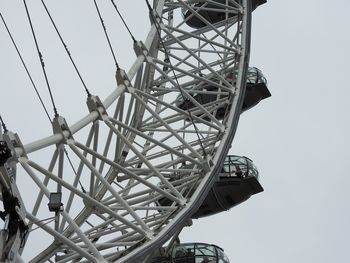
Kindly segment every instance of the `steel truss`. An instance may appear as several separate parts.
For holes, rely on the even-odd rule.
[[[47,243],[30,262],[138,262],[151,256],[152,252],[181,231],[192,213],[196,211],[215,180],[233,139],[238,122],[245,84],[245,74],[248,67],[250,35],[250,11],[247,0],[240,1],[227,0],[225,4],[217,4],[217,8],[226,10],[226,19],[215,24],[210,23],[199,14],[212,0],[197,8],[192,5],[199,1],[159,0],[154,3],[152,24],[146,40],[136,42],[134,48],[137,58],[128,72],[119,69],[116,74],[117,86],[103,102],[96,96],[89,96],[87,103],[88,114],[75,124],[69,125],[61,115],[53,120],[53,135],[28,144],[22,144],[17,136],[9,132],[0,135],[12,151],[12,155],[3,166],[15,173],[14,163],[23,168],[17,171],[16,187],[18,198],[25,189],[31,189],[31,196],[36,197],[34,201],[19,203],[29,232],[16,238],[23,243],[49,236]],[[52,214],[46,206],[52,192],[62,193],[63,210]],[[205,23],[204,28],[196,29],[189,28],[181,14],[183,8]],[[201,104],[193,97],[193,93],[217,96],[217,101]],[[190,109],[180,109],[175,103],[179,97],[185,98],[195,105]],[[12,180],[16,177],[1,169],[1,180]],[[38,152],[50,157],[49,165],[36,158]],[[226,112],[223,118],[217,118],[217,111],[226,105]],[[159,200],[163,198],[170,199],[170,205],[160,205]],[[15,246],[11,251],[21,254],[23,246]],[[68,162],[65,151],[69,154],[75,172]],[[205,89],[206,85],[216,88],[209,90]],[[227,74],[235,76],[228,80]]]

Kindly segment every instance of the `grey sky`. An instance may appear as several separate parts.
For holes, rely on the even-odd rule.
[[[348,33],[350,2],[346,0],[333,0],[285,1],[269,0],[267,4],[254,11],[250,65],[260,67],[267,78],[272,97],[242,115],[230,153],[249,156],[259,168],[261,181],[265,191],[228,212],[207,218],[194,221],[194,225],[181,235],[182,241],[201,241],[216,244],[224,248],[232,262],[246,263],[345,262],[349,261],[350,214],[348,210],[350,181],[348,167],[350,152],[349,136],[350,132],[348,70],[350,38]],[[34,94],[2,27],[0,25],[0,66],[1,98],[0,111],[11,130],[18,132],[25,143],[49,134],[51,130]],[[69,10],[63,9],[61,4],[50,3],[54,10],[55,18],[68,31],[64,31],[72,54],[76,56],[93,93],[97,93],[103,98],[114,86],[114,72],[113,63],[107,50],[100,49],[104,44],[102,36],[97,36],[89,43],[74,42],[74,34],[79,31],[87,37],[100,30],[97,21],[79,15],[93,12],[91,5],[77,12],[84,5],[82,1],[73,1]],[[71,123],[82,116],[81,112],[85,110],[85,98],[83,91],[72,70],[60,70],[51,74],[52,82],[57,84],[62,77],[75,81],[77,87],[67,87],[63,84],[55,86],[58,108]],[[39,68],[28,30],[21,1],[5,0],[0,3],[0,10],[8,19],[14,33],[21,36],[19,43],[32,68]],[[143,39],[148,29],[147,12],[142,1],[118,1],[137,39]],[[134,59],[131,40],[122,27],[118,25],[120,32],[113,38],[122,67],[127,69]],[[46,19],[47,26],[41,27],[45,34],[53,34],[50,42],[43,42],[42,46],[63,51],[55,37]],[[63,56],[52,55],[52,60],[64,60]],[[41,79],[40,71],[36,70],[34,78]],[[58,70],[47,61],[47,68]],[[37,1],[31,1],[38,7],[33,10],[41,10]],[[45,95],[45,88],[41,84],[40,89]],[[92,61],[95,67],[88,67]],[[134,8],[136,2],[141,6]],[[48,53],[46,60],[51,61]]]
[[[187,241],[199,233],[203,242],[208,235],[213,243],[221,244],[226,250],[232,262],[288,262],[348,262],[350,258],[348,247],[350,234],[348,205],[350,200],[348,189],[350,185],[348,166],[350,144],[348,136],[350,132],[348,70],[350,38],[348,33],[350,1],[276,1],[270,0],[267,4],[255,11],[253,23],[251,64],[260,67],[268,79],[272,97],[241,116],[236,138],[232,146],[231,153],[245,154],[254,160],[259,169],[265,191],[230,211],[199,222],[185,233]],[[208,234],[207,229],[216,232]]]

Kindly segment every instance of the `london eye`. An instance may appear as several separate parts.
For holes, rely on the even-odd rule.
[[[50,61],[42,53],[42,46],[46,44],[36,31],[33,3],[24,0],[22,6],[27,18],[28,38],[36,47],[31,51],[37,56],[50,100],[43,101],[37,88],[36,81],[17,41],[14,24],[8,23],[6,13],[0,10],[2,23],[0,35],[10,43],[16,55],[13,59],[19,61],[28,84],[34,88],[50,122],[52,132],[32,141],[24,141],[14,126],[7,126],[6,114],[1,114],[0,142],[0,186],[3,209],[0,213],[2,221],[0,236],[0,262],[197,262],[230,262],[221,247],[215,245],[200,243],[181,243],[178,237],[184,227],[190,227],[190,221],[228,210],[264,190],[259,181],[259,173],[252,160],[244,156],[228,155],[241,114],[257,105],[260,101],[271,96],[263,73],[254,65],[249,64],[252,12],[267,1],[261,0],[171,0],[137,1],[137,5],[143,5],[150,20],[142,22],[149,27],[146,39],[137,39],[128,25],[127,15],[120,12],[117,1],[104,1],[116,15],[122,19],[121,26],[127,29],[134,54],[130,68],[124,69],[114,51],[116,47],[110,40],[111,29],[106,24],[101,6],[103,1],[90,1],[95,10],[95,14],[108,50],[115,63],[115,84],[105,98],[94,94],[84,80],[84,74],[64,38],[64,30],[55,21],[54,12],[48,1],[38,0],[36,7],[40,5],[48,19],[48,23],[71,64],[71,71],[76,73],[83,87],[86,100],[85,114],[73,123],[68,123],[68,116],[60,115],[60,109],[65,105],[57,105],[49,74]],[[67,84],[61,89],[74,89]],[[54,108],[53,115],[48,108]]]

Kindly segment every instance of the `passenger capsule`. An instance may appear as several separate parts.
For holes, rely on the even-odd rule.
[[[223,119],[225,115],[230,109],[231,105],[221,100],[228,97],[228,92],[220,92],[219,94],[217,86],[210,85],[206,83],[204,84],[191,87],[187,89],[188,92],[199,104],[204,105],[211,112],[210,108],[214,108],[216,119]],[[257,105],[262,100],[271,96],[271,95],[267,87],[267,80],[259,69],[255,67],[249,67],[246,78],[246,89],[242,106],[241,112],[248,110]],[[176,99],[176,106],[183,110],[191,110],[191,113],[199,117],[203,114],[202,110],[195,105],[189,98],[185,98],[181,92]],[[225,76],[226,81],[234,84],[235,73],[230,73]],[[218,78],[211,78],[211,82],[219,83]]]
[[[222,5],[226,5],[226,0],[214,0],[210,2],[211,3],[198,0],[196,1],[187,1],[189,6],[198,14],[195,14],[190,8],[183,7],[182,12],[185,23],[190,27],[198,29],[206,26],[208,22],[210,24],[215,24],[222,21],[232,17],[237,16],[237,11],[232,7],[235,7],[233,3],[229,1],[229,7],[227,8]],[[266,0],[252,0],[252,10],[254,10],[260,5],[266,3]]]
[[[192,215],[192,218],[199,218],[209,216],[221,212],[226,211],[239,204],[249,199],[253,195],[263,191],[263,189],[259,181],[259,174],[257,169],[253,163],[249,158],[231,155],[226,157],[226,158],[218,180],[213,186],[198,210]]]
[[[267,81],[265,77],[259,69],[255,67],[250,67],[249,66],[248,71],[246,78],[246,89],[243,103],[242,108],[242,112],[248,110],[253,107],[257,105],[260,101],[267,98],[271,96],[271,94],[268,89],[267,86]]]
[[[212,244],[200,243],[182,243],[175,246],[174,247],[171,252],[171,255],[167,256],[159,257],[155,258],[150,262],[155,263],[228,263],[230,262],[223,249],[218,246]]]
[[[201,218],[225,211],[249,199],[253,195],[263,191],[263,188],[259,182],[259,174],[257,169],[253,163],[249,158],[242,156],[228,155],[225,160],[217,181],[216,181],[199,208],[190,218]],[[168,206],[173,202],[166,198],[163,198],[158,201],[160,206]],[[192,166],[184,164],[180,169],[191,169],[194,167]],[[195,190],[192,189],[186,193],[190,192],[191,196]]]

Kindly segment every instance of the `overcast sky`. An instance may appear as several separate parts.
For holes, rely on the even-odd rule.
[[[259,169],[261,181],[265,191],[230,211],[204,219],[196,220],[191,228],[186,229],[180,237],[183,242],[200,241],[216,244],[224,248],[232,262],[246,263],[345,262],[349,261],[350,226],[349,197],[350,178],[348,167],[350,154],[349,79],[348,69],[350,40],[349,32],[350,18],[350,2],[346,0],[301,0],[287,1],[270,0],[254,12],[253,21],[250,65],[259,67],[267,78],[272,97],[242,115],[230,153],[251,157]],[[37,101],[15,53],[1,24],[0,29],[0,71],[1,93],[0,112],[11,130],[18,132],[25,143],[51,133],[51,128]],[[97,52],[99,41],[103,41],[102,36],[91,33],[99,30],[96,20],[78,14],[94,12],[91,6],[82,8],[82,1],[65,1],[67,5],[49,4],[54,8],[56,20],[66,29],[65,34],[70,41],[70,48],[78,58],[93,93],[99,94],[103,99],[114,85],[114,68],[110,55],[105,49]],[[1,0],[0,10],[7,18],[15,35],[20,36],[19,45],[32,68],[38,67],[25,18],[22,1]],[[81,89],[56,85],[55,94],[59,110],[71,123],[83,115],[76,107],[80,102],[85,108],[85,98]],[[143,1],[120,1],[119,5],[138,40],[144,39],[148,28],[144,26],[148,20]],[[126,70],[134,60],[131,40],[117,21],[120,31],[115,38],[117,45],[117,56]],[[94,35],[93,44],[74,42],[74,34],[78,29],[81,34]],[[56,39],[43,43],[43,47],[62,51]],[[34,12],[42,13],[37,1],[30,1]],[[46,26],[42,26],[43,32],[57,38]],[[52,82],[63,77],[59,74],[51,74]],[[96,65],[93,69],[86,67],[92,62]],[[41,74],[38,69],[34,76],[39,79]],[[88,50],[92,44],[95,52]],[[44,25],[49,22],[36,21]],[[136,2],[140,5],[135,9]]]
[[[255,108],[241,116],[237,134],[232,146],[231,153],[245,154],[253,159],[260,172],[260,179],[265,191],[228,212],[198,222],[185,234],[187,241],[199,234],[204,242],[209,236],[213,243],[221,244],[233,262],[245,263],[256,262],[270,263],[275,262],[293,263],[298,262],[348,262],[350,258],[349,244],[350,238],[349,186],[350,180],[348,164],[350,155],[350,114],[348,74],[350,55],[349,16],[350,2],[345,0],[327,1],[322,0],[296,1],[269,0],[267,4],[254,11],[252,38],[251,64],[262,69],[268,80],[272,97],[264,101]],[[215,233],[207,233],[206,229],[216,229]]]

